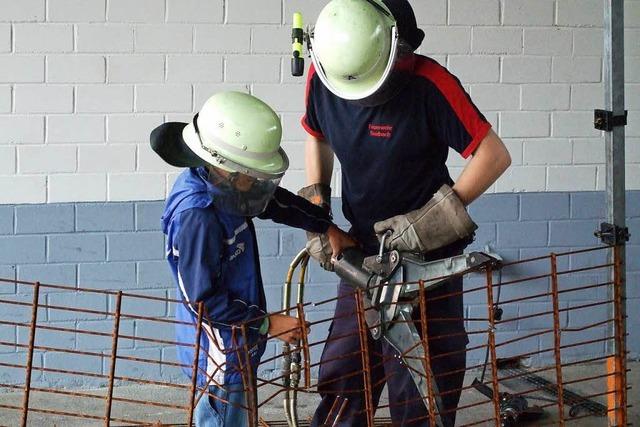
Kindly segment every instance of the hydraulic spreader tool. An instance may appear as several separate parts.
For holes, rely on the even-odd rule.
[[[453,276],[480,271],[490,266],[497,267],[501,261],[499,256],[481,252],[474,252],[440,260],[426,261],[423,256],[395,251],[384,251],[387,234],[382,237],[379,254],[367,257],[359,248],[348,248],[334,263],[334,272],[361,294],[367,328],[375,341],[383,339],[391,344],[407,367],[427,409],[433,404],[437,427],[446,427],[439,414],[444,410],[433,375],[427,363],[422,338],[415,325],[412,315],[419,305],[424,291],[431,290],[443,284]],[[298,425],[296,398],[301,371],[301,357],[299,348],[292,351],[288,343],[283,346],[286,391],[284,405],[289,426],[293,427]],[[290,307],[292,272],[298,265],[302,266],[298,288],[298,303],[303,302],[304,277],[308,259],[307,251],[302,251],[293,262],[285,286],[283,308]],[[430,398],[428,386],[432,392]]]
[[[384,252],[386,234],[382,239],[379,254],[367,257],[358,249],[347,249],[334,264],[336,274],[356,289],[362,290],[366,321],[373,339],[384,339],[398,352],[404,364],[408,367],[415,384],[428,409],[432,400],[428,394],[428,379],[434,379],[433,373],[429,371],[429,364],[422,363],[426,360],[422,339],[414,323],[412,315],[420,303],[421,289],[431,290],[444,283],[453,276],[477,271],[499,264],[499,258],[482,252],[475,252],[433,261],[425,261],[422,256],[394,251]],[[444,411],[435,380],[431,382],[437,426],[445,427],[439,415]]]

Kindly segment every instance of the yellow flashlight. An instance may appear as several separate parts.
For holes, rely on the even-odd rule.
[[[303,41],[304,42],[303,18],[301,13],[296,12],[293,16],[292,35],[292,52],[291,69],[292,75],[298,77],[304,75]]]

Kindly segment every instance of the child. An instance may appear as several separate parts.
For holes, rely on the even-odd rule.
[[[354,245],[351,239],[334,225],[326,211],[279,187],[279,183],[288,166],[287,156],[280,146],[282,129],[279,118],[270,107],[253,96],[237,92],[218,93],[209,99],[191,123],[165,123],[151,133],[151,147],[169,164],[179,167],[189,167],[178,178],[167,200],[162,222],[164,232],[167,236],[167,258],[184,304],[177,307],[176,320],[191,323],[177,327],[178,343],[194,343],[199,302],[203,303],[207,321],[203,322],[198,377],[198,385],[209,385],[210,398],[201,398],[195,410],[196,426],[247,426],[250,412],[245,409],[248,401],[240,367],[253,370],[254,375],[264,350],[267,334],[288,342],[297,342],[302,335],[298,318],[282,315],[265,316],[266,302],[261,278],[256,235],[252,220],[255,216],[318,233],[326,233],[336,256],[343,248]],[[193,347],[177,346],[181,364],[192,365],[194,358]],[[249,348],[249,360],[239,360],[239,349]],[[248,325],[245,342],[238,327],[241,323]]]

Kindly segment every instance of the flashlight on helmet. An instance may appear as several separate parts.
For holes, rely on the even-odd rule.
[[[292,75],[298,77],[304,74],[303,42],[304,40],[303,19],[301,13],[296,12],[293,16],[292,35],[292,50],[291,69]]]

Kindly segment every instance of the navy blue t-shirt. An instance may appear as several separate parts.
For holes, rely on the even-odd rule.
[[[435,61],[415,54],[409,83],[391,101],[377,107],[363,107],[335,96],[322,83],[311,65],[307,82],[306,113],[301,123],[309,134],[326,140],[331,146],[342,166],[342,190],[343,212],[352,225],[355,236],[362,241],[370,241],[374,235],[373,226],[375,222],[412,211],[423,206],[443,184],[453,185],[446,163],[449,146],[466,158],[471,155],[492,127],[475,106],[461,85],[459,80]]]

